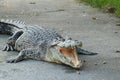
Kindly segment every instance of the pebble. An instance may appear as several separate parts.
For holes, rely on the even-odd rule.
[[[85,60],[83,60],[83,62],[88,62]]]
[[[115,32],[113,33],[117,33],[119,32]]]
[[[116,26],[120,26],[120,23],[117,23]]]
[[[116,53],[120,53],[120,50],[116,50]]]
[[[80,74],[80,71],[76,71],[77,74]]]
[[[31,2],[28,4],[37,4],[35,2]]]
[[[98,65],[98,63],[93,64],[96,65]]]
[[[96,20],[98,18],[92,17],[93,20]]]
[[[103,61],[103,64],[107,64],[107,62],[105,61]]]

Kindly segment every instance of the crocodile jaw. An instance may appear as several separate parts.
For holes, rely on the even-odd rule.
[[[78,59],[77,52],[76,54],[75,47],[71,48],[63,48],[56,46],[48,49],[46,54],[45,61],[58,63],[59,64],[65,64],[70,66],[74,68],[80,68],[82,65],[82,63],[80,59]]]

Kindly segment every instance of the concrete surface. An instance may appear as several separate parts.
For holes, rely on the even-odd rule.
[[[116,50],[120,50],[120,27],[115,25],[120,21],[120,19],[114,17],[110,14],[104,13],[98,10],[85,5],[81,4],[80,5],[75,3],[74,0],[0,0],[0,18],[4,18],[17,19],[25,21],[29,24],[36,24],[46,26],[51,28],[55,28],[58,31],[63,35],[65,36],[66,35],[70,36],[74,39],[81,40],[83,43],[83,48],[88,50],[91,51],[100,53],[96,56],[85,56],[81,55],[79,56],[81,59],[86,61],[83,66],[80,70],[76,70],[64,65],[60,65],[52,63],[42,62],[43,61],[28,60],[20,62],[15,64],[11,64],[5,63],[5,60],[14,57],[19,53],[15,52],[5,52],[1,51],[7,40],[8,36],[4,35],[0,35],[0,80],[119,80],[120,78],[120,53],[116,53],[115,54]],[[78,74],[78,71],[80,71],[80,74]]]

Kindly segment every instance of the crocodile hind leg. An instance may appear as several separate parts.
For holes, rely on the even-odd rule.
[[[15,48],[15,43],[18,38],[22,35],[23,31],[18,31],[16,32],[10,37],[9,38],[6,45],[3,50],[4,51],[14,51],[15,50],[14,46]]]
[[[40,60],[44,59],[44,55],[43,55],[38,51],[30,49],[25,49],[21,51],[20,51],[19,55],[15,58],[13,59],[7,60],[7,63],[16,63],[21,61],[25,59],[33,59]]]
[[[85,55],[97,55],[98,53],[88,51],[80,48],[76,47],[76,50],[78,54]]]

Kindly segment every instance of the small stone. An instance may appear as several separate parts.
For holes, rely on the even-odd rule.
[[[92,17],[93,20],[96,20],[98,18]]]
[[[116,50],[116,53],[120,53],[120,50]]]
[[[120,26],[120,23],[119,23],[117,24],[116,25],[116,26]]]
[[[103,61],[103,64],[107,64],[107,62],[105,61]]]
[[[63,9],[57,9],[59,10],[55,10],[58,11],[66,11]]]
[[[35,2],[31,2],[28,4],[37,4]]]
[[[115,32],[113,33],[117,33],[119,32]]]
[[[96,65],[98,65],[98,63],[93,64]]]
[[[83,60],[83,62],[88,62],[85,60]]]
[[[80,74],[80,71],[76,71],[77,74]]]

